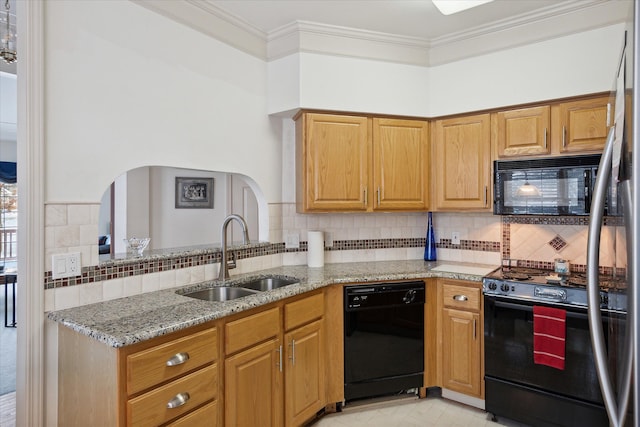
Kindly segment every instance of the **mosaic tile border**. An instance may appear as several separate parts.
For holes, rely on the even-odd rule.
[[[512,266],[538,269],[547,270],[554,270],[554,262],[548,262],[525,260],[511,260],[516,262],[514,265],[512,262]],[[570,267],[572,273],[586,273],[586,265],[582,264],[574,264],[572,263]],[[599,273],[603,275],[612,276],[614,275],[614,268],[606,266],[599,266]],[[616,276],[625,276],[626,272],[626,269],[617,268]]]
[[[81,276],[53,280],[51,271],[45,272],[44,283],[44,288],[49,289],[86,284],[114,279],[204,265],[220,262],[221,252],[219,248],[209,248],[194,251],[170,252],[151,255],[142,259],[131,258],[115,259],[102,262],[100,266],[83,267]],[[325,248],[325,251],[360,250],[424,247],[426,238],[398,238],[389,239],[335,240],[333,246]],[[285,243],[265,243],[237,249],[229,250],[237,259],[246,259],[261,256],[283,253],[306,252],[308,248],[307,241],[302,241],[299,248],[285,248]],[[460,244],[452,244],[450,239],[441,239],[437,244],[438,248],[496,252],[500,252],[500,242],[461,240]]]
[[[589,226],[589,216],[534,216],[518,215],[516,216],[502,216],[502,224],[521,224],[544,225],[578,225]],[[604,219],[604,225],[611,226],[618,226],[623,224],[623,217],[605,216]]]

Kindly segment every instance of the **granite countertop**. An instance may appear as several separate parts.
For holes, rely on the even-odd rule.
[[[426,262],[422,260],[392,261],[327,264],[321,268],[310,268],[306,266],[283,266],[231,277],[227,282],[215,280],[192,285],[147,293],[48,313],[49,319],[113,347],[121,347],[144,341],[189,327],[333,284],[442,277],[480,282],[483,276],[494,270],[498,266],[449,262]],[[295,277],[300,283],[225,302],[210,302],[179,295],[183,293],[223,285],[238,286],[250,279],[267,275]]]

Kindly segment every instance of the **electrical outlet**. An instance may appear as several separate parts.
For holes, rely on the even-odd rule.
[[[454,244],[460,244],[460,233],[458,232],[452,232],[451,235],[451,243]]]
[[[298,249],[300,246],[300,237],[299,233],[288,233],[286,237],[285,244],[285,248],[290,249]]]
[[[81,252],[74,252],[72,253],[68,253],[52,255],[52,279],[66,278],[81,275]]]
[[[327,232],[325,232],[324,235],[325,243],[325,247],[333,247],[333,238],[331,233]]]

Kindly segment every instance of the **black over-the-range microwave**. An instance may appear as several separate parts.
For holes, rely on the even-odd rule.
[[[601,154],[589,155],[541,158],[522,160],[502,160],[494,161],[494,214],[503,215],[589,215],[592,192],[597,175]],[[610,184],[605,215],[616,215],[618,206],[615,186]]]

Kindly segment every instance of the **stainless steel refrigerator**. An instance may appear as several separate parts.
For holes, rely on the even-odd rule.
[[[640,188],[638,181],[640,176],[640,154],[634,148],[640,138],[640,121],[638,69],[635,63],[638,59],[640,11],[633,0],[630,5],[622,51],[618,65],[612,98],[615,104],[614,123],[610,130],[598,171],[598,176],[592,197],[587,256],[587,277],[589,297],[589,318],[592,342],[601,389],[611,426],[640,426],[639,402],[640,386],[638,359],[640,352],[640,329],[636,309],[639,305],[638,277],[640,218],[637,201]],[[621,285],[609,290],[609,299],[616,299],[619,307],[627,308],[615,313],[616,321],[611,323],[607,330],[602,329],[599,287],[602,275],[611,275],[610,279]],[[603,228],[609,233],[613,248],[613,266],[599,266],[601,246]],[[609,216],[604,217],[605,205]]]

